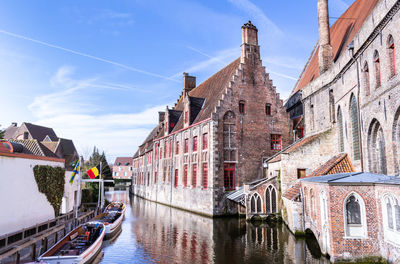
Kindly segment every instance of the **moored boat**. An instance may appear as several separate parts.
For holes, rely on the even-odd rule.
[[[120,212],[124,216],[126,208],[125,204],[121,202],[112,202],[105,208],[104,212]]]
[[[92,219],[91,218],[91,222],[98,222],[104,224],[106,232],[105,237],[105,238],[109,238],[113,236],[120,229],[123,218],[123,214],[122,212],[114,211],[109,211],[98,215]]]
[[[104,224],[96,222],[88,222],[78,227],[69,233],[52,247],[38,258],[39,261],[47,263],[55,263],[59,264],[74,263],[88,263],[94,259],[101,250],[102,242],[106,232]]]

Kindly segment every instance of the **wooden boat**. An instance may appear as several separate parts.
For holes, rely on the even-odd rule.
[[[98,215],[89,221],[94,222],[98,222],[104,224],[106,231],[105,238],[109,238],[115,235],[119,229],[120,229],[123,218],[123,214],[122,212],[114,211],[109,211]]]
[[[112,202],[105,208],[104,212],[120,212],[124,217],[125,213],[126,207],[124,203],[120,202]]]
[[[88,263],[94,259],[101,250],[102,242],[106,232],[105,227],[102,223],[97,223],[88,222],[78,227],[69,233],[46,252],[39,257],[38,260],[45,263],[55,263],[59,264],[74,263]]]

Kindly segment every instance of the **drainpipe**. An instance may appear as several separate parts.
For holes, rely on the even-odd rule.
[[[303,232],[305,232],[305,213],[304,202],[304,198],[303,193],[301,187],[300,188],[300,194],[302,201],[302,224]]]

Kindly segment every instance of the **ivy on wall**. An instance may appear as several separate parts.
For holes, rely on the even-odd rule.
[[[54,210],[56,216],[58,216],[64,193],[65,177],[65,170],[60,167],[53,167],[46,165],[36,165],[33,169],[35,178],[38,188],[40,192],[45,194],[47,199],[52,206]]]

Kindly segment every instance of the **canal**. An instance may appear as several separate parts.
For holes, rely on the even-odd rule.
[[[122,231],[110,240],[103,243],[103,251],[96,262],[103,263],[245,263],[330,263],[326,259],[310,249],[315,241],[303,239],[296,239],[287,229],[284,225],[253,224],[237,218],[222,218],[212,219],[162,205],[136,197],[130,197],[127,191],[106,192],[106,198],[111,201],[124,201],[127,206],[126,215],[122,225]]]

